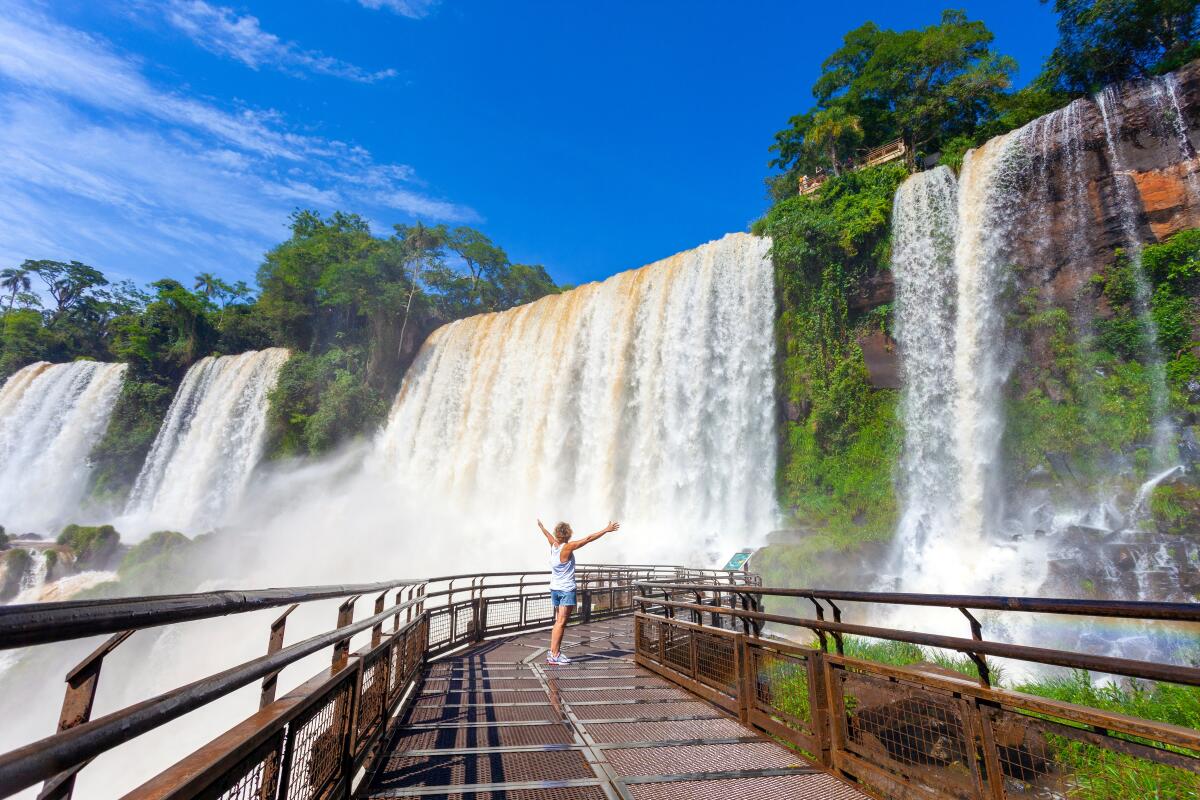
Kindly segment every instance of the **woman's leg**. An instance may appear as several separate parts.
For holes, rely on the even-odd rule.
[[[559,654],[561,642],[567,621],[572,607],[564,605],[558,606],[554,624],[552,630],[550,648],[550,653],[555,655]]]

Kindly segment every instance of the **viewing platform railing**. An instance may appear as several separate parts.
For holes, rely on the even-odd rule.
[[[39,799],[70,798],[77,774],[94,758],[246,686],[261,681],[258,711],[186,758],[125,796],[129,798],[254,798],[258,800],[312,800],[349,796],[355,780],[400,718],[427,660],[489,637],[549,626],[552,622],[548,572],[503,572],[347,585],[205,593],[22,605],[0,607],[0,650],[113,634],[69,673],[58,732],[0,756],[0,796],[7,796],[44,781]],[[287,606],[269,628],[265,655],[95,719],[90,719],[103,659],[138,630]],[[633,612],[636,582],[682,580],[704,587],[757,580],[746,573],[647,565],[579,566],[577,619],[589,620]],[[287,618],[300,604],[341,599],[334,629],[284,646]],[[324,650],[331,651],[331,666],[277,700],[277,680],[282,668]],[[362,597],[374,597],[371,614],[355,621],[355,604]],[[350,641],[359,634],[370,639],[352,654]]]
[[[973,611],[1052,614],[1187,623],[1200,623],[1200,604],[1184,604],[777,589],[755,586],[717,587],[691,582],[648,582],[640,585],[635,620],[636,662],[739,716],[743,723],[792,744],[828,770],[877,797],[913,799],[1096,798],[1200,797],[1200,734],[1198,730],[994,687],[988,658],[1001,658],[1194,687],[1200,686],[1200,668],[989,641]],[[844,623],[840,604],[958,609],[970,629],[971,638]],[[928,663],[900,667],[845,655],[845,636],[906,643],[962,653],[976,666],[977,678]],[[814,605],[815,619],[762,612],[764,598],[806,599]],[[811,646],[763,633],[768,623],[792,639],[815,638]]]

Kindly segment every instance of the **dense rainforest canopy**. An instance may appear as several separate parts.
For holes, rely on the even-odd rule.
[[[304,209],[291,215],[291,237],[268,252],[257,274],[257,290],[240,281],[232,285],[207,272],[196,276],[191,286],[166,278],[142,288],[127,281],[111,283],[101,271],[82,263],[33,260],[0,271],[3,306],[0,318],[0,379],[37,360],[59,362],[82,358],[127,362],[131,367],[106,435],[94,455],[97,494],[124,493],[134,477],[185,371],[200,358],[280,345],[294,351],[271,398],[271,434],[273,455],[321,453],[379,423],[405,369],[425,335],[436,325],[471,314],[502,309],[560,291],[541,265],[512,264],[504,250],[474,228],[397,224],[389,237],[376,236],[359,215],[337,212],[327,217]]]

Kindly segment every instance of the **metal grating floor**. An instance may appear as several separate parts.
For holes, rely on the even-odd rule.
[[[398,797],[528,800],[671,798],[789,798],[793,800],[864,800],[867,796],[806,762],[802,756],[745,727],[721,709],[634,664],[631,617],[571,627],[564,638],[563,651],[575,660],[571,666],[553,667],[543,664],[548,631],[510,636],[444,657],[429,667],[425,681],[390,744],[359,792],[358,799]]]

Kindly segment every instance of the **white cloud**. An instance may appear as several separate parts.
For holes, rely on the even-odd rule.
[[[393,69],[371,72],[342,60],[304,49],[262,29],[258,19],[252,15],[240,16],[231,8],[212,5],[202,0],[172,0],[163,7],[165,19],[203,48],[213,53],[233,58],[256,70],[265,67],[291,73],[309,72],[366,83],[393,77],[398,73]]]
[[[278,113],[269,110],[224,108],[212,101],[161,88],[146,78],[141,63],[114,50],[107,42],[56,22],[27,7],[16,6],[0,17],[0,266],[29,258],[77,258],[115,272],[132,271],[141,277],[188,276],[201,269],[245,278],[265,249],[284,238],[288,212],[297,207],[359,211],[373,219],[416,216],[450,222],[478,221],[479,216],[468,207],[430,196],[409,165],[376,162],[363,147],[292,130]]]
[[[386,9],[403,16],[415,19],[423,18],[431,14],[439,4],[440,0],[358,0],[363,7],[376,10]]]

